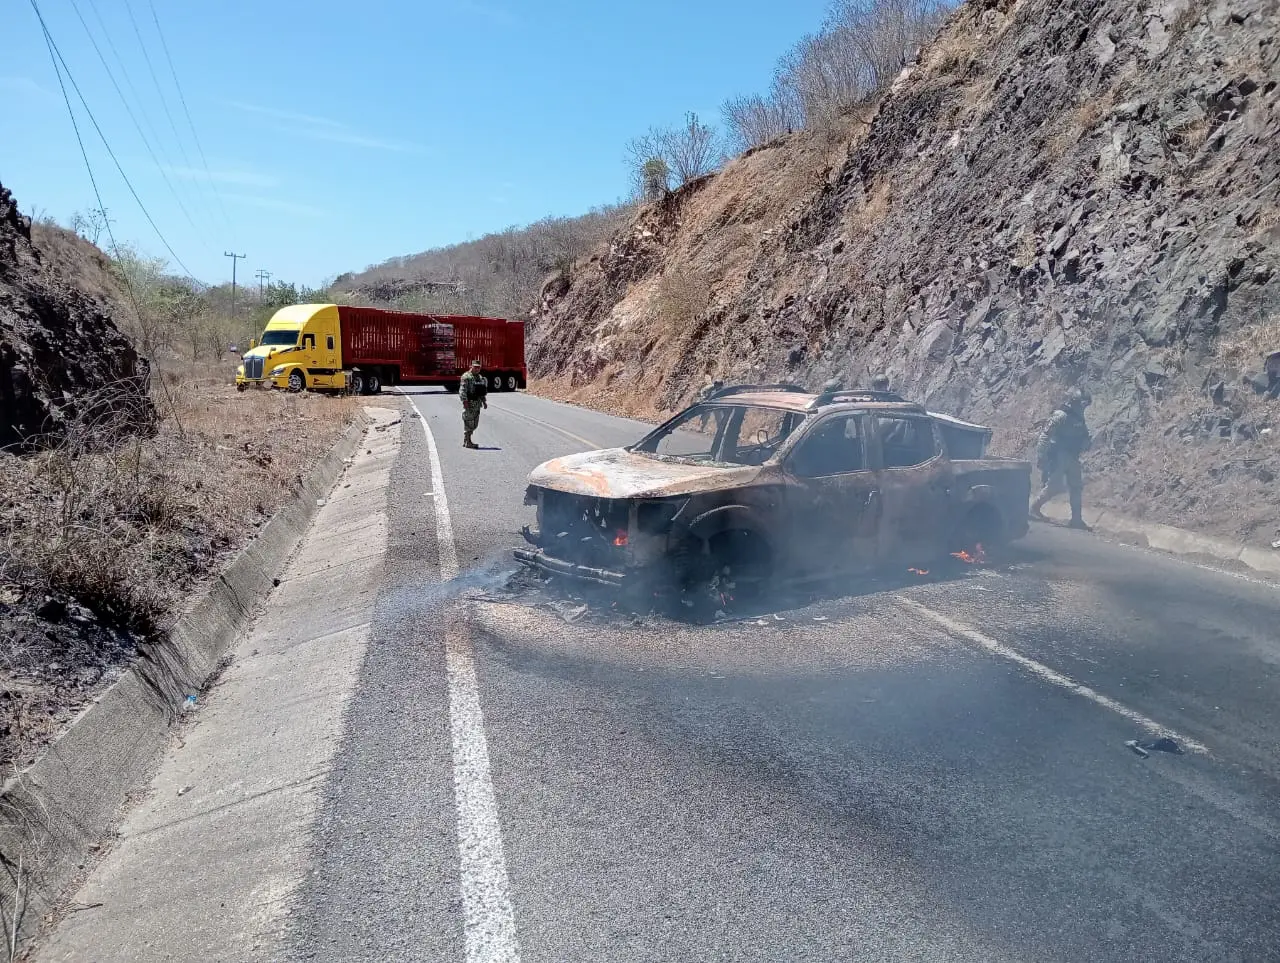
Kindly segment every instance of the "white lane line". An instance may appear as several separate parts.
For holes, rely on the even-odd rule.
[[[971,627],[909,599],[898,596],[897,601],[909,609],[941,626],[952,634],[968,639],[994,654],[1014,662],[1043,680],[1089,700],[1120,715],[1156,736],[1169,736],[1190,751],[1207,754],[1210,750],[1201,743],[1177,732],[1134,710],[1024,655]]]
[[[520,957],[486,737],[470,638],[465,621],[451,620],[445,635],[453,767],[464,922],[466,963],[519,963]],[[410,399],[424,428],[430,462],[441,581],[449,581],[458,575],[458,560],[440,460],[434,437],[423,411]]]
[[[538,425],[558,433],[570,439],[585,445],[590,449],[600,449],[606,447],[595,442],[550,423],[514,410],[505,406],[499,406],[497,410]]]

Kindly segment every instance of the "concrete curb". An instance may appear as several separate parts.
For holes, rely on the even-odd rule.
[[[187,696],[201,691],[217,671],[227,650],[249,623],[299,543],[319,505],[344,471],[345,464],[364,439],[369,421],[362,410],[328,454],[308,473],[295,493],[168,631],[164,643],[143,645],[136,663],[110,688],[78,716],[37,762],[7,781],[0,793],[0,859],[8,873],[0,875],[0,900],[7,935],[15,905],[20,916],[20,935],[33,934],[107,837],[115,831],[132,796],[143,789],[164,749]]]
[[[1280,552],[1270,551],[1246,544],[1217,538],[1162,524],[1132,519],[1114,512],[1086,508],[1083,512],[1085,522],[1096,531],[1138,541],[1142,546],[1178,555],[1206,557],[1221,561],[1241,564],[1257,572],[1280,577]],[[1045,506],[1044,514],[1055,521],[1066,522],[1070,517],[1069,508],[1064,504],[1054,502]]]

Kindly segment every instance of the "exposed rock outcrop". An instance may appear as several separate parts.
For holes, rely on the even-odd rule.
[[[146,420],[151,412],[147,391],[148,366],[114,324],[106,305],[75,288],[52,267],[31,244],[31,223],[19,211],[9,191],[0,184],[0,447],[21,450],[43,439],[60,437],[72,419],[92,419],[100,411],[125,411],[133,423]]]
[[[544,292],[531,342],[532,367],[556,391],[584,399],[605,384],[635,412],[678,407],[708,375],[817,382],[834,373],[853,383],[886,368],[906,393],[993,424],[1004,449],[1025,451],[1035,426],[1067,384],[1084,383],[1096,398],[1089,417],[1100,435],[1093,476],[1120,468],[1109,495],[1131,503],[1138,483],[1153,513],[1178,521],[1215,486],[1234,500],[1266,496],[1263,479],[1280,468],[1263,368],[1280,325],[1280,8],[1271,0],[969,0],[882,98],[867,123],[851,122],[845,155],[824,175],[795,191],[787,213],[743,224],[743,212],[770,202],[767,172],[794,163],[795,137],[735,161],[709,184],[690,185],[660,209],[646,209],[593,260],[578,265],[567,284]],[[675,326],[659,304],[678,271],[703,280],[707,302]],[[1265,504],[1246,521],[1200,515],[1200,525],[1267,539]],[[1202,460],[1239,465],[1238,487],[1200,476]],[[1257,441],[1246,457],[1202,447],[1245,437]],[[1163,488],[1171,457],[1184,477],[1180,490]]]

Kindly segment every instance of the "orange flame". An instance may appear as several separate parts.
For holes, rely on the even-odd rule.
[[[982,564],[986,561],[984,549],[980,543],[975,545],[973,554],[963,550],[952,553],[952,556],[967,564]]]
[[[617,547],[624,547],[628,545],[628,534],[626,530],[618,529],[613,540],[613,545]]]

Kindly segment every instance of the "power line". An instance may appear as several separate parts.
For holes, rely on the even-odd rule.
[[[232,226],[220,193],[213,178],[209,165],[186,101],[158,16],[154,2],[148,1],[156,29],[185,116],[207,177],[211,189],[217,202],[221,215],[228,228]]]
[[[177,254],[154,220],[129,180],[87,103],[48,28],[38,4],[37,0],[28,0],[37,16],[52,56],[56,57],[55,68],[60,64],[78,97],[86,114],[94,127],[114,165],[149,223],[169,253],[186,274],[188,278],[194,279],[194,275]],[[98,195],[95,180],[94,189],[99,201],[99,207],[103,207],[100,195]],[[88,158],[80,141],[85,163],[89,165]],[[115,247],[114,237],[109,234]],[[75,124],[73,111],[72,113],[73,125]],[[58,81],[62,85],[61,74]],[[68,108],[70,111],[70,103],[68,98]],[[77,128],[77,140],[80,136]],[[93,176],[90,168],[91,181]]]
[[[72,7],[80,21],[111,82],[142,141],[188,223],[199,234],[203,234],[195,223],[173,184],[141,126],[94,36],[81,12],[76,0],[70,0]],[[208,248],[208,238],[202,236],[202,242]]]
[[[184,165],[189,168],[193,167],[187,154],[183,140],[179,132],[156,72],[136,18],[134,14],[130,0],[124,0],[124,5],[140,47],[146,65],[157,91],[163,110],[168,121]]]

